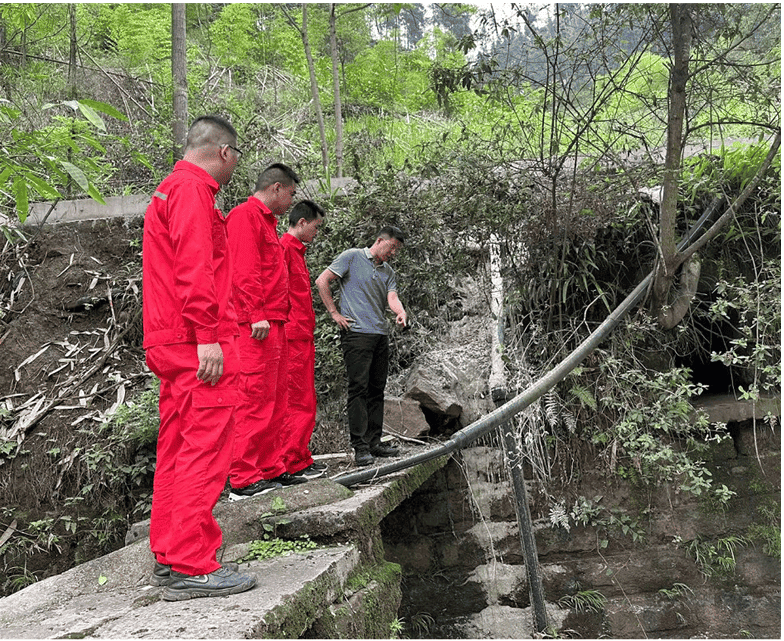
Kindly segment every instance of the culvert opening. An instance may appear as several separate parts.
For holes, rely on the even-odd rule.
[[[405,626],[405,636],[409,638],[467,638],[462,626],[470,617],[487,607],[487,600],[480,585],[468,580],[473,568],[486,562],[482,555],[471,560],[472,553],[467,550],[459,551],[457,532],[465,529],[465,519],[473,517],[465,512],[458,497],[460,491],[455,462],[450,462],[447,467],[437,472],[408,499],[402,503],[381,522],[381,532],[387,560],[400,564],[403,572],[402,585],[402,599],[398,617]],[[460,556],[460,564],[453,563]]]
[[[712,359],[712,354],[722,354],[729,350],[731,346],[727,337],[733,336],[735,332],[729,322],[712,322],[697,328],[698,335],[691,341],[697,346],[692,349],[690,353],[676,359],[675,364],[679,367],[686,367],[690,369],[692,383],[705,385],[707,389],[703,392],[703,396],[711,396],[732,394],[739,382],[739,377],[742,373],[720,362]]]

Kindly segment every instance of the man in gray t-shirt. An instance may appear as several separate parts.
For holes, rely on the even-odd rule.
[[[357,466],[372,465],[375,456],[386,457],[396,456],[399,451],[395,448],[381,444],[384,403],[384,391],[387,377],[389,349],[388,336],[389,330],[385,315],[387,305],[396,315],[396,324],[406,327],[408,315],[398,297],[394,270],[387,262],[403,244],[405,239],[402,231],[396,227],[388,226],[381,229],[374,244],[369,248],[344,250],[316,280],[320,296],[331,316],[341,329],[341,342],[348,381],[347,413],[351,444],[355,451]],[[331,283],[338,281],[340,293],[340,312],[335,304],[331,290]]]

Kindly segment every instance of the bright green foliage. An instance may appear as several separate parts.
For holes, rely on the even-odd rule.
[[[212,44],[212,55],[216,57],[219,65],[223,67],[250,66],[257,61],[257,44],[260,38],[256,25],[256,17],[251,5],[243,3],[232,3],[223,6],[217,18],[209,25],[209,34]]]
[[[13,149],[13,153],[0,155],[0,190],[13,198],[18,219],[23,222],[28,214],[28,203],[34,200],[56,200],[69,195],[87,195],[100,202],[104,202],[95,183],[110,174],[110,166],[104,159],[105,150],[100,135],[106,133],[106,126],[99,112],[121,119],[125,118],[117,110],[106,104],[90,100],[41,105],[41,113],[52,113],[47,125],[32,128],[21,110],[0,102],[0,145],[7,149]],[[12,212],[0,210],[8,217]]]
[[[579,612],[594,612],[599,613],[603,612],[607,599],[602,593],[597,590],[581,590],[573,595],[567,595],[559,599],[558,603],[560,607],[573,609]]]
[[[628,71],[618,74],[624,77],[624,82],[618,87],[614,80],[606,76],[600,77],[597,83],[599,87],[606,85],[611,89],[611,94],[597,119],[599,134],[597,140],[612,140],[614,146],[629,149],[637,149],[642,139],[649,145],[663,144],[666,131],[665,111],[661,108],[665,106],[669,79],[668,60],[652,53],[645,53],[637,59],[624,61],[620,69],[628,66]],[[618,132],[624,132],[619,137]]]
[[[119,4],[110,5],[111,18],[110,36],[116,44],[116,50],[131,68],[144,67],[153,72],[157,81],[169,84],[171,76],[170,58],[171,54],[171,6],[167,4]]]
[[[395,43],[387,41],[378,44],[359,53],[356,59],[347,67],[346,74],[349,98],[358,103],[370,105],[385,112],[406,111],[412,112],[435,107],[434,97],[428,85],[427,70],[431,64],[424,52],[420,50],[409,52],[398,51]]]
[[[255,540],[250,543],[250,548],[248,554],[243,557],[242,561],[261,560],[272,558],[278,556],[288,556],[292,554],[302,554],[310,550],[317,548],[317,544],[306,535],[294,540],[287,540],[271,537],[266,537],[262,540]]]

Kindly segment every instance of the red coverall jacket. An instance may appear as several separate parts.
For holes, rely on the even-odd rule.
[[[256,197],[250,196],[247,201],[232,209],[227,218],[230,244],[234,264],[233,289],[234,301],[240,323],[255,323],[263,320],[287,322],[290,307],[288,274],[283,258],[283,249],[277,234],[277,221],[271,211]]]
[[[315,328],[315,314],[313,306],[312,291],[309,271],[305,259],[306,246],[293,235],[286,233],[281,238],[286,263],[288,268],[289,278],[289,295],[291,306],[288,323],[286,325],[286,335],[289,340],[313,340]]]
[[[177,343],[211,344],[238,335],[237,317],[231,297],[231,264],[226,237],[226,221],[214,201],[220,186],[206,171],[187,161],[178,161],[172,172],[160,185],[154,195],[145,216],[143,259],[147,268],[143,270],[143,303],[144,348]]]

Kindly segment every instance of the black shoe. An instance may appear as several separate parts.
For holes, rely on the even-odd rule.
[[[359,467],[365,467],[373,464],[375,459],[370,453],[364,451],[360,452],[358,451],[355,455],[355,464]]]
[[[299,476],[295,476],[286,472],[270,480],[270,482],[277,483],[285,487],[286,486],[298,485],[299,484],[306,483],[308,479],[304,477]]]
[[[228,497],[230,501],[236,501],[248,498],[256,495],[260,495],[278,489],[282,489],[282,484],[272,481],[263,479],[242,488],[232,488]]]
[[[292,475],[296,477],[303,477],[307,479],[312,479],[319,478],[325,475],[327,470],[327,466],[316,462]]]
[[[171,566],[160,563],[156,561],[154,567],[153,572],[148,583],[152,586],[157,587],[168,585],[171,581]]]
[[[394,457],[399,455],[399,451],[396,447],[380,444],[371,448],[370,451],[371,454],[376,457]]]
[[[171,582],[164,590],[162,596],[165,601],[180,601],[198,597],[221,596],[240,593],[253,588],[256,584],[256,576],[237,572],[226,567],[222,567],[212,573],[204,575],[191,576],[171,571]]]
[[[172,575],[171,566],[156,561],[154,567],[153,572],[148,583],[155,587],[159,587],[168,586],[172,581]],[[238,564],[233,562],[228,562],[221,565],[224,567],[236,573],[239,569]]]

